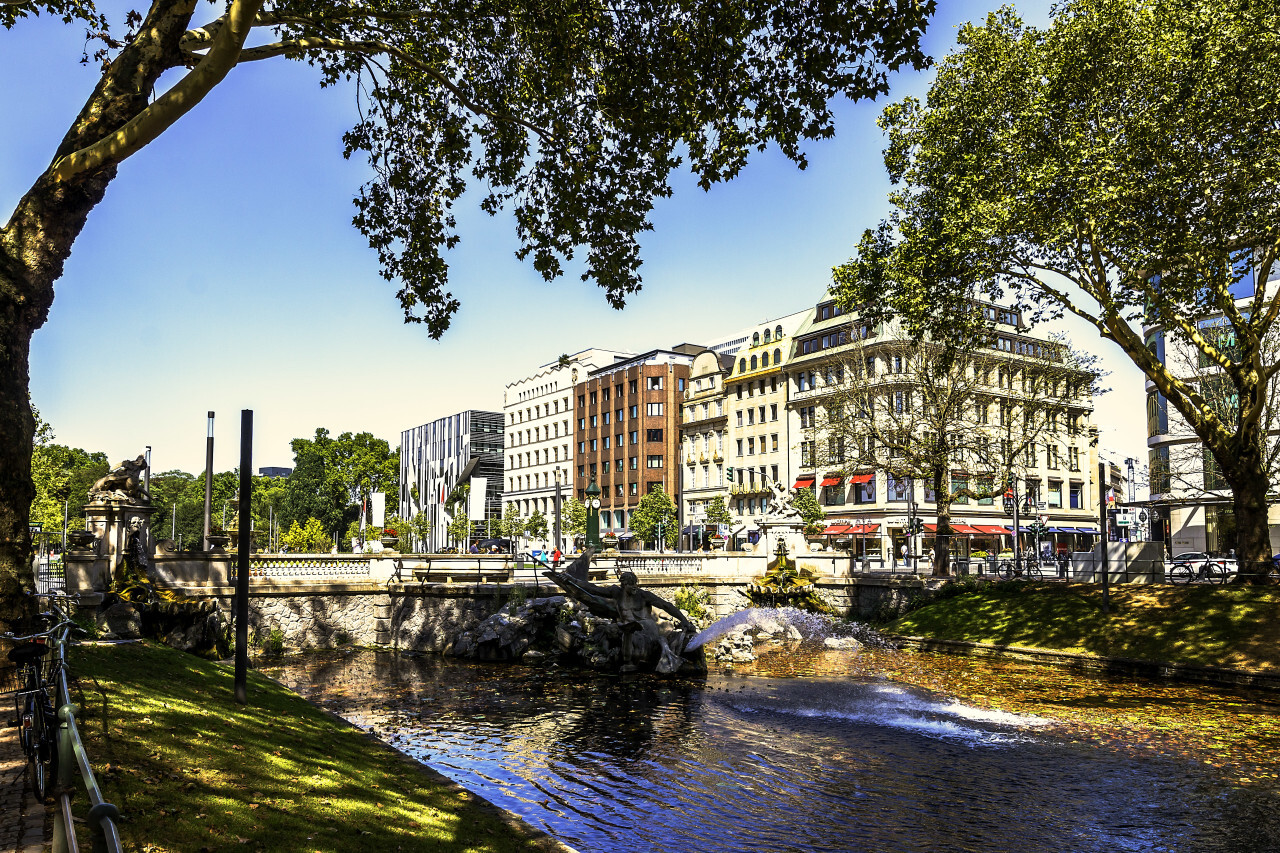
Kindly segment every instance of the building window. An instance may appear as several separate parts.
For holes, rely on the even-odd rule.
[[[610,412],[604,412],[602,418],[603,416],[603,421],[602,421],[604,425],[608,425],[610,422]]]
[[[745,358],[740,358],[739,365],[739,373],[745,373],[747,369],[747,362]]]
[[[755,438],[747,438],[747,455],[755,455]]]
[[[607,450],[610,449],[610,437],[606,436],[603,439],[603,448]]]
[[[629,484],[629,496],[638,496],[638,483],[633,482]]]
[[[953,494],[968,488],[968,481],[967,477],[958,477],[953,475],[951,479],[951,489]],[[970,502],[966,495],[958,495],[952,501],[953,505],[966,505]]]
[[[578,419],[578,430],[586,430],[586,419],[587,418],[583,417]]]
[[[1071,483],[1069,487],[1069,508],[1074,509],[1084,509],[1083,494],[1083,484],[1079,483]]]
[[[629,432],[629,442],[632,446],[638,444],[638,430],[634,430]]]
[[[577,476],[581,478],[581,477],[585,477],[585,465],[577,465]]]
[[[620,457],[619,459],[615,460],[615,471],[619,473],[623,472],[623,461]]]
[[[990,494],[993,489],[993,483],[991,479],[987,478],[976,481],[976,489],[978,493],[988,495],[977,500],[977,505],[982,506],[990,506],[994,504],[994,497]]]
[[[660,429],[646,429],[646,441],[651,442],[661,442],[663,439],[663,430],[659,428]]]
[[[772,451],[776,453],[779,449],[779,437],[776,433],[771,436]],[[776,473],[774,478],[776,480]]]
[[[750,369],[753,370],[757,369],[758,365],[758,359],[756,355],[752,355],[750,359]]]
[[[663,408],[664,404],[660,402],[648,403],[646,406],[646,414],[649,416],[663,416]]]
[[[595,438],[590,441],[590,448],[592,452],[598,451],[598,442]]]
[[[593,406],[597,405],[598,399],[597,392],[591,390],[590,395],[590,404]]]
[[[888,501],[893,502],[907,502],[911,497],[910,481],[906,478],[898,478],[891,474],[887,474]]]
[[[1050,481],[1048,485],[1048,498],[1047,502],[1048,508],[1062,508],[1062,483],[1059,481]]]
[[[638,456],[630,456],[629,459],[629,466],[630,470],[638,470]]]
[[[743,455],[743,439],[736,439],[736,455],[740,457]]]
[[[828,486],[823,488],[823,503],[829,506],[836,506],[844,504],[846,491],[843,485]]]
[[[1080,472],[1079,461],[1079,449],[1073,446],[1068,448],[1069,466],[1069,470],[1073,472]]]
[[[648,376],[647,386],[648,390],[663,390],[663,376]]]
[[[770,421],[778,421],[778,408],[777,404],[771,404],[770,409]]]
[[[586,452],[586,445],[584,441],[580,441],[578,444],[578,452],[581,454]]]
[[[577,404],[579,408],[585,408],[585,395],[578,395]]]
[[[663,455],[648,455],[646,458],[646,466],[651,469],[656,468],[663,468]]]
[[[590,423],[592,428],[596,428],[599,424],[599,420],[597,415],[591,415],[590,418]]]

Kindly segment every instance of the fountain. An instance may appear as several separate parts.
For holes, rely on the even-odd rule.
[[[748,584],[748,595],[754,605],[767,604],[771,607],[795,607],[799,605],[807,605],[806,609],[821,610],[826,609],[815,593],[814,580],[810,571],[799,569],[794,561],[788,555],[785,540],[778,539],[774,558],[766,567],[766,573],[760,581]]]

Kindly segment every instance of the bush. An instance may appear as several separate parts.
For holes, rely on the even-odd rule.
[[[675,593],[674,602],[677,607],[685,612],[696,622],[709,617],[711,613],[706,606],[709,600],[708,594],[704,588],[687,585],[682,585]]]
[[[283,654],[284,648],[284,636],[281,629],[275,628],[268,633],[263,645],[264,653],[271,656],[279,656]]]

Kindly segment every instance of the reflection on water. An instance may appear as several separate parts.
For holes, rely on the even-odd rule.
[[[670,681],[647,676],[609,677],[561,670],[463,663],[451,659],[357,652],[334,657],[301,659],[270,671],[273,676],[581,851],[1245,851],[1280,850],[1276,802],[1266,791],[1233,787],[1186,762],[1136,758],[1067,742],[1045,730],[1043,719],[978,709],[881,679],[710,676],[704,681]]]

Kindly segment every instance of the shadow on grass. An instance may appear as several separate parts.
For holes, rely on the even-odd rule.
[[[106,796],[126,815],[120,831],[128,849],[199,851],[232,850],[291,851],[410,850],[507,851],[555,848],[496,809],[263,677],[250,673],[249,707],[233,703],[231,670],[163,647],[140,645],[77,648],[71,666],[81,678],[83,734]]]
[[[937,638],[1092,653],[1097,655],[1266,671],[1280,670],[1280,622],[1275,618],[1280,602],[1280,591],[1270,588],[1246,587],[1127,585],[1111,587],[1109,613],[1101,613],[1102,589],[1094,584],[997,584],[978,592],[941,600],[909,614],[890,626],[897,633]]]

